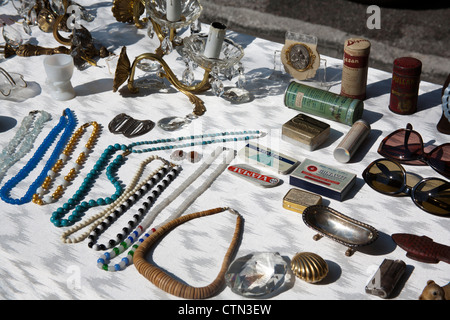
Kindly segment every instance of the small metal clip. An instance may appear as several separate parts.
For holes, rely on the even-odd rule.
[[[240,213],[236,210],[232,208],[228,207],[225,207],[224,210],[228,210],[229,212],[238,216],[240,216]]]
[[[136,120],[129,116],[124,113],[121,113],[114,118],[109,124],[108,127],[111,132],[115,134],[122,133],[125,137],[131,138],[142,135],[148,132],[154,128],[154,122],[150,120]]]

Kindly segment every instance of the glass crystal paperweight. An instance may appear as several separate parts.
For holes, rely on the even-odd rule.
[[[281,287],[285,281],[288,266],[287,262],[283,259],[279,253],[262,253],[253,253],[236,259],[230,266],[225,276],[225,280],[228,287],[230,287],[232,291],[240,295],[248,297],[257,297],[266,295],[275,291]]]

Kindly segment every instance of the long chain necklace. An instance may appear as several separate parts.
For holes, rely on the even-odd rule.
[[[225,132],[187,136],[175,138],[160,139],[149,141],[134,142],[127,146],[132,153],[142,153],[163,150],[191,147],[199,145],[207,145],[217,143],[223,143],[233,141],[240,141],[253,139],[262,137],[263,133],[258,130],[252,130],[248,131]],[[134,147],[146,145],[154,145],[164,143],[177,143],[187,141],[183,143],[177,144],[160,146],[142,149],[135,150]],[[195,140],[201,140],[199,141],[193,141]],[[206,138],[210,140],[205,140]]]
[[[140,273],[157,287],[173,295],[187,299],[205,299],[214,295],[223,285],[225,281],[225,274],[231,262],[233,254],[238,244],[243,225],[243,220],[240,214],[234,210],[229,208],[217,208],[211,210],[194,213],[177,218],[160,227],[138,247],[134,254],[134,264],[139,273]],[[202,287],[193,287],[185,284],[177,280],[172,276],[165,272],[154,264],[147,261],[145,258],[146,253],[151,250],[160,239],[173,229],[186,222],[196,218],[213,215],[227,210],[237,215],[236,225],[233,237],[229,247],[226,253],[220,270],[214,281],[209,285]]]
[[[173,165],[164,159],[157,156],[151,156],[142,162],[123,194],[120,197],[104,210],[84,221],[70,228],[62,234],[61,238],[64,243],[77,243],[83,241],[88,237],[90,232],[102,233],[110,224],[122,214],[141,196],[151,189],[157,181],[163,177]],[[142,182],[138,184],[140,178],[146,166],[154,160],[158,160],[162,161],[162,164],[147,176]],[[88,226],[90,226],[88,231],[75,238],[70,238],[69,236],[80,230]]]
[[[26,116],[23,119],[20,126],[14,136],[0,154],[0,182],[6,174],[7,170],[11,167],[31,150],[36,139],[42,130],[45,123],[51,119],[51,115],[45,111],[32,111]],[[36,120],[36,114],[40,113],[40,115]],[[16,148],[20,145],[20,148]]]
[[[205,172],[209,167],[223,152],[223,148],[218,147],[191,175],[166,198],[155,207],[150,214],[146,216],[141,223],[126,240],[121,242],[119,246],[114,247],[110,252],[106,252],[99,257],[97,261],[97,266],[101,269],[107,271],[118,271],[123,270],[129,265],[133,264],[133,255],[139,244],[134,244],[138,239],[138,243],[141,243],[151,235],[146,232],[143,237],[139,238],[150,226],[158,214],[172,202]],[[225,157],[217,167],[208,177],[201,186],[198,187],[190,196],[186,197],[182,204],[175,210],[169,218],[165,220],[166,222],[174,219],[182,215],[185,210],[191,205],[193,201],[201,195],[226,168],[234,158],[234,150],[229,150]],[[126,256],[118,263],[114,265],[109,265],[111,260],[121,254],[131,247]],[[153,228],[148,232],[153,232],[157,229]]]
[[[65,109],[61,117],[59,122],[50,132],[38,148],[31,159],[27,163],[18,173],[16,176],[11,178],[0,190],[0,198],[7,203],[20,205],[31,201],[33,195],[36,191],[39,185],[41,185],[49,169],[53,166],[67,141],[74,129],[76,124],[76,120],[71,110],[69,109]],[[10,196],[11,191],[16,185],[27,177],[35,168],[58,135],[64,128],[64,130],[52,153],[40,174],[30,186],[25,194],[22,198],[15,199]]]
[[[94,121],[89,123],[85,123],[76,130],[70,139],[65,148],[60,155],[59,158],[54,165],[48,172],[47,176],[41,186],[36,191],[32,199],[33,203],[41,205],[51,203],[59,199],[71,181],[73,181],[93,148],[100,131],[100,125]],[[75,161],[75,165],[70,169],[68,173],[60,182],[53,193],[54,194],[44,195],[44,193],[48,191],[53,180],[59,171],[64,167],[67,162],[67,160],[73,152],[78,141],[90,126],[93,127],[92,132],[84,147]]]

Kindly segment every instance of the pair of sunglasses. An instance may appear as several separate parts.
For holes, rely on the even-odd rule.
[[[393,132],[383,139],[378,149],[378,153],[387,158],[392,159],[405,164],[420,165],[428,165],[436,171],[446,177],[450,179],[450,143],[446,143],[433,148],[428,152],[426,153],[422,138],[419,133],[412,129],[412,125],[408,123],[406,129],[400,129]]]
[[[373,189],[384,194],[394,196],[409,195],[417,206],[423,210],[429,213],[442,216],[450,215],[450,183],[444,179],[436,178],[430,178],[422,179],[412,186],[408,186],[407,177],[414,176],[407,173],[400,163],[389,159],[378,159],[370,164],[363,172],[363,178],[368,185]]]

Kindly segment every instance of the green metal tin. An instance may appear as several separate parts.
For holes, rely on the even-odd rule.
[[[358,120],[362,118],[364,107],[363,101],[343,96],[317,88],[312,87],[292,81],[289,85],[285,93],[285,105],[290,108],[306,113],[343,123],[351,126]]]

